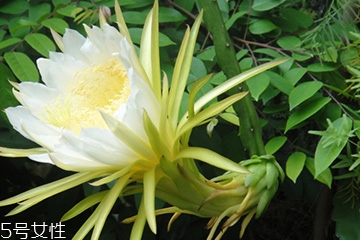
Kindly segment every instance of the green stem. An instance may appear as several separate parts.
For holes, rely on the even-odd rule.
[[[229,78],[233,77],[241,73],[240,67],[236,58],[236,54],[229,35],[226,29],[216,0],[199,0],[199,2],[204,11],[204,21],[209,31],[212,35],[212,39],[214,44],[219,66],[221,67],[225,75]],[[240,138],[244,147],[249,153],[250,156],[255,155],[262,155],[266,154],[262,137],[262,129],[260,125],[259,119],[252,101],[250,94],[249,94],[238,102],[234,104],[234,108],[239,117],[240,125]],[[244,83],[240,85],[241,91],[248,91],[248,86]],[[229,94],[233,94],[239,91],[239,89],[232,89]]]

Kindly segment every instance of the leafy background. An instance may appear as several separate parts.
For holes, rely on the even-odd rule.
[[[288,0],[217,0],[224,21],[234,45],[239,65],[242,71],[270,60],[285,57],[290,58],[287,62],[247,81],[253,101],[260,119],[267,153],[274,154],[286,171],[287,177],[266,212],[258,219],[251,221],[243,239],[360,239],[360,187],[359,119],[360,59],[359,2],[350,0],[316,1]],[[83,24],[98,24],[98,12],[103,11],[112,25],[115,21],[113,0],[74,1],[68,0],[15,0],[0,2],[0,109],[18,105],[9,82],[41,81],[36,65],[36,59],[49,56],[49,51],[59,51],[51,37],[50,28],[62,35],[66,28],[73,28],[84,34]],[[160,48],[162,69],[171,77],[175,58],[187,24],[191,26],[200,8],[198,0],[160,0]],[[2,158],[0,162],[0,198],[3,199],[70,174],[52,166],[37,163],[24,159],[10,159]],[[17,216],[3,217],[11,208],[7,207],[0,208],[0,222],[54,223],[79,200],[102,189],[84,185],[53,197]],[[238,137],[238,127],[224,120],[226,115],[235,115],[231,109],[223,116],[218,118],[218,122],[211,135],[207,134],[205,126],[195,129],[191,139],[191,144],[210,148],[236,161],[245,160],[246,154]],[[202,94],[227,79],[219,66],[212,40],[204,22],[198,38],[188,83],[188,90],[195,80],[209,73],[213,73],[213,78],[204,86]],[[159,232],[156,237],[146,228],[143,239],[205,239],[208,231],[204,228],[208,220],[184,215],[179,218],[167,233],[166,226],[170,216],[158,217]],[[132,225],[121,224],[121,220],[135,214],[139,201],[139,196],[120,198],[108,219],[100,239],[128,239]],[[119,0],[134,43],[139,44],[143,23],[153,4],[153,0]],[[0,111],[0,146],[23,148],[34,147],[33,143],[25,139],[12,129],[4,113]],[[66,237],[71,237],[90,214],[90,210],[66,223]],[[224,239],[237,239],[239,228],[237,224],[225,234]],[[202,164],[201,168],[205,176],[213,176],[221,172]],[[158,200],[159,208],[165,204]],[[186,100],[182,106],[186,110]]]

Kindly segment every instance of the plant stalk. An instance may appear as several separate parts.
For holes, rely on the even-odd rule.
[[[231,40],[226,28],[219,8],[216,0],[199,0],[199,2],[204,11],[204,20],[208,30],[211,34],[214,45],[219,66],[220,66],[227,78],[233,77],[241,73],[240,67],[236,58],[236,54]],[[258,155],[266,155],[264,144],[262,138],[262,130],[259,119],[252,101],[250,94],[249,94],[233,105],[234,108],[239,118],[240,124],[240,138],[245,149],[248,152],[249,156]],[[248,86],[243,82],[238,88],[230,90],[228,93],[233,94],[240,91],[248,91]]]

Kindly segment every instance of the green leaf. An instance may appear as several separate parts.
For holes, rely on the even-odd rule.
[[[294,36],[286,36],[284,37],[283,37],[278,40],[277,39],[277,43],[281,48],[289,50],[295,50],[299,49],[301,44],[301,40],[298,38]]]
[[[213,61],[216,55],[214,46],[211,46],[205,49],[200,53],[196,56],[198,58],[204,61]]]
[[[266,48],[258,48],[253,51],[256,53],[260,53],[270,56],[274,58],[281,58],[284,56],[282,55],[278,52],[272,49]]]
[[[300,61],[304,61],[309,59],[313,57],[312,54],[308,53],[310,54],[305,54],[293,52],[291,55],[295,60]]]
[[[164,7],[159,7],[159,21],[160,23],[173,22],[181,22],[187,19],[178,11],[174,8]]]
[[[22,38],[27,35],[30,31],[30,27],[26,25],[27,20],[20,17],[15,17],[11,19],[10,18],[8,25],[10,33],[12,37],[17,37]],[[31,27],[31,24],[30,25]]]
[[[302,171],[304,166],[305,166],[306,156],[304,153],[300,152],[295,152],[291,154],[286,163],[286,174],[295,184],[298,177]]]
[[[278,27],[269,20],[265,19],[261,19],[251,24],[250,23],[249,30],[252,34],[258,35],[271,32],[277,28]]]
[[[68,17],[75,18],[77,14],[83,11],[83,8],[77,7],[76,8],[76,3],[71,4],[64,7],[60,8],[56,10],[57,13]]]
[[[27,35],[25,38],[25,40],[31,47],[44,56],[48,58],[49,57],[49,53],[50,51],[54,51],[56,50],[56,46],[55,45],[46,35],[37,33],[33,33],[35,34]]]
[[[331,101],[331,99],[327,97],[320,97],[322,98],[317,98],[313,100],[308,101],[308,102],[301,105],[289,118],[286,124],[285,132],[286,132],[302,122],[313,115],[321,109],[329,102]]]
[[[185,9],[190,12],[191,12],[194,7],[195,3],[195,1],[193,0],[174,0],[175,4],[176,3],[184,9]]]
[[[286,1],[287,0],[254,0],[253,3],[252,8],[256,11],[266,11],[274,8]]]
[[[336,223],[336,236],[343,240],[347,240],[360,239],[360,228],[357,226],[360,226],[360,211],[359,213],[360,205],[360,200],[354,196],[353,197],[354,202],[352,202],[348,195],[337,193],[333,198],[334,205],[332,218]],[[341,186],[344,187],[346,186]]]
[[[280,12],[287,20],[301,28],[306,28],[310,27],[313,23],[313,19],[307,14],[301,11],[297,10],[293,8],[280,8]]]
[[[327,169],[318,175],[315,179],[331,188],[332,180],[332,174],[329,168]],[[307,158],[305,164],[305,165],[312,175],[315,176],[315,170],[314,159],[312,158]]]
[[[0,49],[2,49],[8,47],[17,43],[21,41],[21,39],[19,38],[10,38],[8,39],[7,39],[3,41],[0,42]]]
[[[125,11],[127,12],[123,12],[123,16],[125,20],[126,23],[131,24],[139,24],[143,25],[146,19],[147,15],[148,14],[144,12],[132,11]]]
[[[4,119],[8,119],[7,118],[3,110],[4,109],[11,106],[16,106],[18,103],[13,94],[12,89],[13,88],[9,82],[7,81],[16,81],[15,77],[12,73],[10,69],[4,64],[0,62],[0,93],[1,91],[0,98],[0,116],[1,114]]]
[[[286,79],[278,74],[274,72],[269,71],[265,73],[270,77],[270,80],[271,84],[282,92],[288,95],[290,94],[290,93],[294,88],[292,84]]]
[[[29,11],[29,20],[34,22],[38,22],[39,20],[40,19],[49,14],[50,14],[51,10],[51,8],[50,4],[46,3],[42,4],[38,4],[30,6]]]
[[[4,5],[2,1],[2,6],[0,7],[0,11],[1,13],[12,14],[17,15],[15,14],[20,14],[24,12],[28,9],[29,5],[28,1],[24,0],[14,0],[10,1],[6,1],[6,2]]]
[[[352,120],[344,115],[343,117],[338,119],[332,123],[330,121],[329,124],[330,124],[326,131],[323,134],[317,146],[315,153],[315,172],[317,176],[329,167],[333,162],[339,155],[345,146],[348,141],[348,137],[352,135]]]
[[[15,75],[20,81],[29,81],[38,82],[39,80],[39,74],[37,69],[35,65],[31,59],[26,55],[24,53],[16,52],[8,52],[4,54],[4,57],[7,63],[8,64]]]
[[[207,71],[205,66],[202,60],[198,58],[194,57],[192,59],[190,71],[188,81],[193,81],[201,78],[206,75],[207,75]]]
[[[265,91],[268,86],[270,82],[270,80],[269,76],[265,73],[261,73],[261,74],[255,76],[246,81],[246,82],[248,86],[252,97],[257,101],[258,101],[261,94]]]
[[[295,87],[290,93],[289,97],[289,101],[290,111],[314,95],[323,85],[321,82],[304,82]]]
[[[302,78],[307,71],[307,69],[305,68],[294,68],[287,71],[283,74],[283,77],[289,81],[293,86]]]
[[[273,154],[281,148],[285,143],[287,139],[287,137],[283,136],[278,136],[273,138],[269,141],[266,143],[265,148],[266,154],[272,155]]]
[[[230,17],[230,18],[226,21],[225,26],[228,31],[232,26],[240,17],[244,16],[247,12],[248,11],[240,11]]]
[[[66,27],[67,28],[69,28],[69,25],[63,20],[59,18],[49,18],[51,19],[47,19],[43,21],[42,20],[42,24],[46,27],[50,28],[57,32],[64,35]]]
[[[320,63],[316,63],[312,64],[307,67],[308,71],[313,72],[326,72],[333,71],[337,69],[337,66],[333,65],[334,64]]]

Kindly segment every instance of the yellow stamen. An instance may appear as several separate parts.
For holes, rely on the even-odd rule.
[[[59,127],[63,127],[79,134],[81,128],[92,127],[105,128],[106,124],[98,110],[100,109],[111,116],[119,109],[120,105],[126,102],[131,92],[129,80],[126,71],[119,59],[111,58],[107,62],[99,64],[94,64],[90,67],[85,68],[75,73],[73,82],[68,87],[67,92],[59,96],[44,109],[43,119],[50,124]]]

